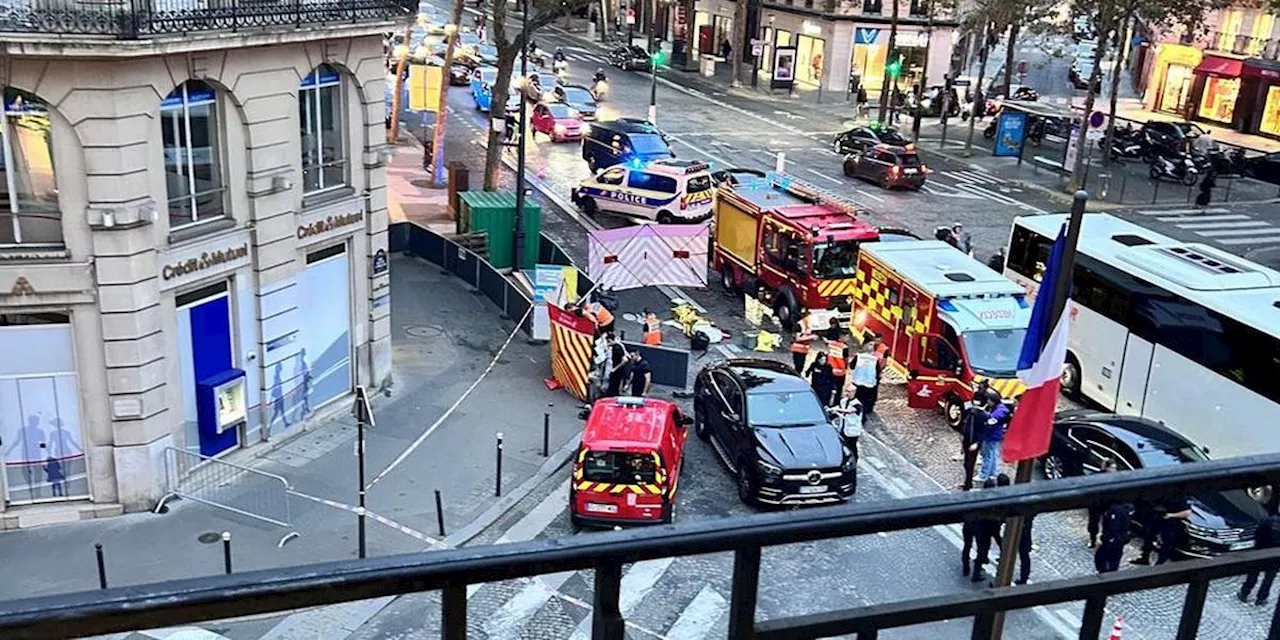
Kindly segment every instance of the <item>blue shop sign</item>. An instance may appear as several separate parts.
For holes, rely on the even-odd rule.
[[[875,43],[881,30],[873,28],[855,28],[855,44],[871,45]]]
[[[1005,109],[1000,115],[993,154],[995,156],[1020,156],[1025,133],[1027,116],[1025,112]]]

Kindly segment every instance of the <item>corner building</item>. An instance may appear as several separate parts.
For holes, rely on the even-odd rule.
[[[384,33],[401,28],[416,6],[403,0],[306,0],[295,2],[165,0],[89,3],[72,0],[0,0],[0,88],[0,432],[0,529],[148,509],[161,497],[167,460],[197,455],[214,457],[297,433],[318,416],[340,409],[356,385],[377,388],[389,383],[391,372],[387,248]]]

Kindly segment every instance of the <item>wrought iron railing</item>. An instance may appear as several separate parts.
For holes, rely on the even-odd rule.
[[[96,35],[126,39],[143,38],[161,35],[214,31],[230,31],[381,21],[407,16],[417,12],[418,0],[44,0],[0,0],[0,33]]]
[[[762,621],[755,619],[763,547],[958,523],[967,517],[1002,517],[1081,508],[1107,500],[1159,500],[1168,496],[1269,485],[1280,479],[1280,455],[1266,455],[1041,482],[1001,489],[951,493],[803,511],[793,511],[519,543],[463,548],[321,564],[46,597],[0,602],[0,639],[80,637],[266,613],[424,591],[442,590],[442,628],[445,639],[467,636],[467,585],[593,568],[592,638],[611,640],[624,638],[624,621],[618,608],[623,564],[647,560],[722,552],[734,553],[728,636],[734,640],[823,637],[855,633],[861,638],[874,638],[882,630],[949,619],[972,618],[972,638],[989,638],[997,613],[1080,600],[1085,601],[1079,638],[1098,639],[1108,596],[1143,590],[1187,584],[1176,638],[1193,639],[1199,627],[1209,585],[1213,580],[1280,566],[1280,548],[1238,552],[1207,560],[1195,560],[1008,588],[997,588]],[[1280,637],[1280,609],[1275,610],[1268,637]]]

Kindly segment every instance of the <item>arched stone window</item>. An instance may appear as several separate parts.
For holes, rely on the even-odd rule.
[[[299,113],[301,132],[301,155],[304,193],[309,194],[339,188],[348,184],[348,159],[344,121],[345,106],[343,98],[342,76],[330,65],[320,65],[304,78],[299,88]]]

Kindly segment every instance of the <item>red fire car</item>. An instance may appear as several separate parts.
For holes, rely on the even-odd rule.
[[[598,400],[589,412],[583,412],[587,421],[574,465],[569,498],[571,523],[577,526],[604,526],[671,523],[682,458],[682,452],[691,419],[684,416],[674,403],[650,398],[618,397]]]

